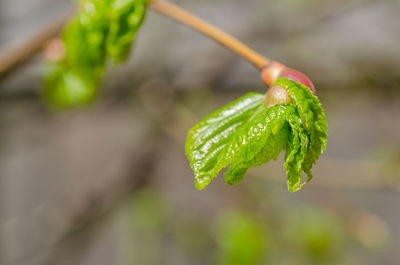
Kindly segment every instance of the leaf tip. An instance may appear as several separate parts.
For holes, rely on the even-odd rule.
[[[289,192],[296,192],[300,190],[306,183],[306,182],[302,183],[298,183],[294,185],[288,185],[288,188]]]
[[[202,190],[210,183],[210,179],[206,177],[202,176],[204,177],[195,177],[194,182],[194,186],[200,191]]]

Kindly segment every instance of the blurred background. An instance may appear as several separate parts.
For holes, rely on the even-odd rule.
[[[193,174],[184,155],[184,144],[187,130],[207,114],[228,102],[250,91],[262,92],[266,90],[257,71],[244,60],[193,31],[150,10],[128,62],[118,67],[109,67],[97,101],[85,108],[63,111],[53,111],[42,98],[42,53],[37,54],[23,65],[0,79],[0,264],[116,264],[120,265],[187,264],[245,265],[268,264],[295,265],[308,264],[400,264],[400,18],[400,0],[202,0],[180,0],[175,2],[237,37],[266,56],[306,73],[313,80],[327,115],[329,127],[328,148],[313,169],[314,179],[299,192],[291,193],[287,191],[282,159],[250,170],[244,180],[234,187],[225,184],[222,177],[217,178],[205,191],[197,191],[193,185]],[[0,0],[0,48],[22,41],[72,9],[74,5],[68,0]]]

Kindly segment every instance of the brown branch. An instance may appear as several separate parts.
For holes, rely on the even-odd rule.
[[[48,41],[58,35],[68,20],[75,11],[70,11],[62,16],[57,17],[53,22],[39,30],[34,34],[28,38],[20,42],[15,44],[11,44],[0,50],[0,77],[2,77],[9,73],[19,65],[27,60],[32,56],[38,52]]]
[[[160,0],[154,0],[149,3],[149,7],[184,24],[194,29],[208,37],[214,40],[238,54],[250,62],[254,65],[259,69],[263,68],[270,63],[270,60],[266,58],[243,43],[207,22],[203,20],[191,13],[173,4],[166,1]]]

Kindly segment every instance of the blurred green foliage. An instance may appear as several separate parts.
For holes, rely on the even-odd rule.
[[[344,232],[335,216],[322,210],[318,210],[311,208],[303,208],[294,211],[288,215],[285,223],[284,236],[289,243],[301,254],[302,260],[297,262],[300,264],[309,264],[310,262],[313,264],[338,264],[341,255],[340,251],[345,248],[345,240]]]
[[[178,264],[255,265],[261,264],[308,265],[355,264],[349,249],[354,242],[346,232],[340,219],[331,212],[326,210],[305,205],[298,207],[279,199],[267,206],[263,203],[263,199],[250,198],[255,207],[251,209],[235,208],[228,208],[213,214],[205,215],[195,211],[183,211],[175,207],[173,203],[163,196],[159,191],[146,189],[133,194],[132,198],[125,207],[127,219],[123,228],[123,237],[130,240],[124,240],[125,256],[129,256],[123,264],[139,264],[143,265],[166,264],[179,260]],[[272,205],[281,207],[279,212],[275,212]],[[270,201],[275,195],[271,194],[264,199]]]
[[[171,210],[170,206],[160,194],[148,189],[143,189],[134,194],[126,203],[124,208],[125,210],[122,217],[121,242],[121,255],[120,259],[122,264],[135,264],[150,265],[161,264],[161,255],[163,240],[165,235],[165,231],[170,225]]]
[[[107,61],[111,59],[116,63],[124,61],[128,56],[137,31],[140,27],[145,16],[147,0],[79,0],[79,12],[67,25],[62,35],[65,54],[61,60],[53,62],[47,62],[45,76],[45,87],[44,92],[47,99],[56,107],[64,107],[77,106],[89,103],[95,96],[98,92],[97,90],[104,73]]]
[[[268,252],[266,245],[265,228],[260,221],[251,215],[239,212],[228,212],[222,214],[218,223],[216,234],[219,249],[217,254],[218,260],[217,264],[222,265],[253,265],[260,264],[261,257]]]

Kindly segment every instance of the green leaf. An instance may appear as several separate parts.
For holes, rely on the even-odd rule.
[[[146,11],[146,4],[147,0],[115,0],[112,5],[110,16],[110,29],[107,40],[107,53],[113,58],[115,62],[120,62],[125,60],[128,56],[137,31],[140,27],[144,19]]]
[[[79,12],[67,25],[62,34],[62,38],[65,49],[65,55],[64,59],[58,62],[46,63],[51,70],[46,71],[45,80],[45,94],[47,99],[57,107],[63,107],[76,106],[88,103],[95,97],[105,71],[106,62],[111,58],[116,62],[120,62],[124,60],[128,57],[134,38],[143,21],[146,10],[146,4],[147,0],[79,0]]]
[[[292,114],[296,110],[291,106],[278,105],[267,109],[265,105],[263,96],[262,107],[264,110],[246,121],[237,131],[233,136],[229,145],[227,152],[230,158],[230,165],[229,169],[225,174],[225,179],[227,183],[233,185],[241,181],[248,168],[262,165],[272,159],[277,159],[281,151],[285,148],[287,140],[289,136],[289,127],[286,121],[286,117]]]
[[[288,191],[298,191],[302,186],[302,175],[303,170],[308,176],[307,181],[311,180],[312,176],[310,171],[312,166],[326,147],[327,126],[322,108],[317,98],[310,92],[309,88],[286,79],[279,79],[274,85],[280,85],[287,89],[292,103],[288,105],[277,105],[267,108],[262,94],[251,93],[228,104],[210,115],[201,121],[189,131],[185,148],[188,159],[195,175],[195,186],[200,190],[207,186],[218,174],[221,170],[229,166],[229,170],[225,174],[225,181],[229,184],[234,185],[241,181],[248,168],[258,166],[278,157],[281,151],[286,149],[285,161],[284,166],[287,172]]]
[[[97,85],[91,77],[87,78],[87,76],[81,72],[66,70],[58,65],[49,65],[48,67],[47,80],[46,78],[44,93],[46,98],[56,106],[61,108],[70,106],[74,106],[79,105],[85,103],[89,103],[93,98],[96,91],[96,85]]]
[[[307,151],[309,143],[309,139],[302,124],[300,117],[298,115],[297,111],[287,116],[287,120],[291,128],[286,151],[284,167],[285,167],[287,174],[287,182],[289,191],[293,192],[298,190],[305,184],[301,184],[301,174],[303,169],[303,166]]]
[[[198,189],[202,189],[211,182],[221,170],[231,164],[229,171],[225,175],[226,182],[230,184],[236,184],[241,180],[249,167],[260,165],[272,159],[276,159],[280,152],[285,147],[289,131],[288,126],[285,120],[287,113],[295,110],[290,106],[278,106],[267,109],[263,94],[251,93],[243,97],[236,100],[211,114],[190,130],[188,136],[186,144],[186,154],[195,173],[195,185]]]
[[[272,85],[279,85],[287,89],[288,93],[297,109],[300,118],[296,125],[293,117],[292,120],[293,125],[299,129],[304,128],[304,134],[306,134],[308,138],[307,148],[304,152],[304,159],[301,160],[301,168],[307,175],[307,181],[311,181],[312,177],[311,169],[319,157],[322,152],[326,150],[327,136],[327,131],[328,131],[326,119],[323,109],[317,97],[313,95],[309,88],[303,85],[284,78],[280,78]],[[287,159],[284,167],[288,167],[290,163]],[[286,168],[288,172],[288,178],[292,175],[288,169]],[[296,190],[300,189],[301,185],[298,185],[296,189]],[[300,174],[296,173],[297,177]],[[305,142],[304,138],[303,142]]]
[[[243,97],[236,100],[211,114],[200,122],[189,131],[187,141],[185,146],[186,154],[195,173],[195,185],[198,189],[202,189],[211,182],[212,179],[224,168],[231,162],[226,149],[229,145],[238,127],[243,126],[247,120],[266,110],[265,104],[263,104],[263,97],[261,94],[251,93]]]

